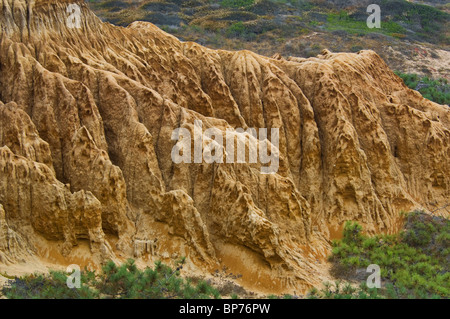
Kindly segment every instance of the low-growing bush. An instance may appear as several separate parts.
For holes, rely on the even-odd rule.
[[[366,298],[450,298],[450,279],[449,264],[450,256],[448,247],[450,235],[450,220],[440,217],[434,217],[421,212],[413,212],[406,216],[404,229],[401,233],[394,235],[385,235],[367,236],[362,233],[362,227],[354,222],[347,222],[344,228],[342,240],[333,241],[332,254],[329,259],[333,262],[336,274],[351,280],[358,269],[363,271],[372,263],[380,266],[383,285],[376,294],[372,291],[362,287],[358,288],[350,293],[343,293],[337,285],[334,289],[329,288],[330,284],[320,291],[313,289],[309,294],[311,298],[355,298],[360,296]]]
[[[442,78],[436,79],[432,79],[425,77],[420,78],[417,74],[407,74],[399,72],[394,72],[404,81],[405,85],[412,89],[419,91],[423,97],[440,104],[446,105],[450,105],[450,86],[447,79]]]
[[[1,293],[8,298],[13,299],[95,299],[99,298],[138,299],[199,299],[220,298],[219,292],[205,281],[201,280],[193,285],[190,280],[180,277],[180,271],[183,267],[184,259],[178,260],[174,269],[160,262],[156,262],[154,268],[138,269],[134,261],[130,259],[125,263],[119,266],[111,261],[104,266],[99,274],[95,272],[86,270],[81,272],[81,288],[68,288],[67,281],[69,274],[59,271],[52,271],[47,275],[30,275],[10,280],[8,284],[1,289]]]

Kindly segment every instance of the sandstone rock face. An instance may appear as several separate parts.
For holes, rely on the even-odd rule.
[[[34,252],[30,248],[23,237],[19,234],[10,228],[6,221],[6,215],[2,205],[0,205],[0,262],[7,265],[20,262],[25,262],[27,258],[34,255]]]
[[[373,51],[362,51],[357,54],[323,52],[318,58],[300,59],[267,58],[250,52],[214,51],[193,43],[183,43],[149,23],[135,22],[126,29],[104,24],[80,1],[41,1],[7,0],[0,4],[0,262],[14,263],[36,255],[34,239],[38,234],[49,241],[59,242],[62,255],[68,256],[79,240],[89,240],[93,260],[100,263],[108,259],[135,257],[145,261],[186,255],[191,264],[207,272],[224,267],[243,274],[242,285],[273,291],[298,291],[318,283],[316,260],[329,253],[329,241],[346,220],[358,220],[370,232],[392,232],[397,230],[400,210],[419,208],[434,210],[446,204],[450,196],[450,113],[448,108],[423,99],[419,93],[409,90]],[[227,130],[256,128],[279,129],[279,144],[270,135],[265,139],[254,139],[246,132],[233,131],[233,139],[244,145],[247,155],[252,147],[266,147],[279,155],[279,167],[275,174],[262,174],[263,163],[227,163],[228,154],[223,156],[223,163],[173,163],[172,152],[177,141],[172,138],[175,129],[184,128],[192,135],[183,142],[195,142],[196,124],[201,120],[203,133],[212,128],[225,136]],[[67,6],[74,3],[80,7],[80,28],[69,28]],[[204,136],[199,144],[208,147],[212,140]]]

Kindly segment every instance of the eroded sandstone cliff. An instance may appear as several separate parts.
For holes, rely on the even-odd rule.
[[[134,257],[144,262],[187,256],[192,266],[208,272],[225,267],[243,275],[241,283],[250,287],[275,291],[298,291],[319,282],[317,262],[329,253],[329,240],[335,236],[346,220],[359,220],[369,232],[393,232],[397,230],[400,211],[416,208],[435,210],[448,202],[450,193],[450,113],[448,108],[429,101],[407,87],[373,51],[362,51],[357,54],[324,52],[316,58],[298,59],[268,58],[249,52],[214,51],[194,43],[184,43],[148,23],[136,22],[125,29],[101,22],[82,1],[47,1],[1,0],[0,9],[0,263],[17,263],[39,257],[43,242],[56,243],[61,256],[68,259],[79,242],[88,241],[93,262]],[[176,141],[171,139],[173,131],[181,127],[193,132],[195,121],[202,121],[202,129],[214,128],[224,134],[228,128],[279,128],[279,168],[276,174],[261,174],[261,164],[194,163],[174,164],[171,154]],[[73,2],[81,7],[81,28],[69,28],[67,6]],[[237,132],[234,138],[238,140],[249,136]],[[267,143],[275,150],[269,141],[255,140],[255,144]]]

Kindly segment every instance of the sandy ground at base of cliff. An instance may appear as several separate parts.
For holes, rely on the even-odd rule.
[[[51,270],[57,270],[62,271],[66,270],[69,265],[76,264],[82,268],[86,267],[91,270],[95,269],[99,270],[92,260],[88,242],[82,241],[74,248],[69,257],[64,257],[60,254],[59,249],[62,242],[46,242],[43,240],[36,246],[40,257],[32,257],[21,263],[6,265],[0,263],[0,298],[5,298],[1,293],[1,288],[8,284],[9,280],[14,277],[19,277],[31,274],[46,274]],[[264,299],[271,295],[282,295],[277,292],[272,292],[266,289],[259,289],[245,281],[242,277],[234,275],[229,268],[213,271],[210,273],[206,273],[187,260],[181,272],[181,277],[189,277],[195,282],[198,280],[205,280],[220,291],[223,299],[231,298],[234,293],[242,299]],[[335,280],[330,273],[332,267],[331,263],[325,260],[316,260],[319,271],[319,281],[323,282]],[[146,258],[136,258],[136,264],[141,270],[148,266],[152,266],[156,260],[160,259],[167,264],[171,264],[169,260],[165,260],[156,256],[151,257],[147,256]],[[295,291],[293,295],[297,298],[305,298],[307,291]],[[121,263],[126,260],[119,257]]]
[[[238,295],[240,299],[264,299],[271,295],[262,291],[246,289],[239,284],[238,281],[225,274],[221,274],[214,276],[208,273],[206,276],[199,271],[190,274],[190,278],[207,280],[210,283],[215,287],[220,289],[224,289],[229,292],[221,297],[225,299],[231,298],[233,294]],[[6,299],[1,292],[2,287],[8,285],[8,281],[13,277],[19,277],[36,273],[41,274],[45,274],[52,270],[65,270],[65,267],[60,265],[41,260],[37,260],[33,263],[27,263],[12,265],[0,265],[0,299]],[[323,263],[321,268],[322,272],[321,276],[324,282],[333,282],[337,280],[330,275],[331,263]],[[293,297],[298,298],[306,298],[307,291],[299,292]],[[315,287],[319,289],[323,287]],[[347,281],[341,281],[345,283]]]

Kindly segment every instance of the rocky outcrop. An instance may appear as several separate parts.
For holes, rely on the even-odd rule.
[[[25,262],[27,258],[34,255],[34,251],[31,250],[30,245],[26,241],[21,235],[10,228],[6,220],[6,215],[2,205],[0,205],[0,263],[8,265],[21,262]]]
[[[111,258],[135,257],[145,260],[185,255],[192,264],[207,271],[225,266],[250,274],[246,284],[275,291],[299,290],[318,283],[316,259],[326,256],[330,240],[346,220],[359,220],[371,232],[392,232],[396,230],[400,210],[419,208],[432,210],[448,202],[450,182],[449,166],[450,114],[448,108],[431,102],[406,87],[373,51],[362,51],[357,54],[337,54],[326,51],[315,59],[272,59],[249,52],[214,51],[193,43],[184,43],[148,23],[135,22],[126,29],[104,24],[89,11],[83,2],[10,0],[0,3],[0,142],[0,200],[8,226],[23,238],[29,251],[33,252],[33,237],[36,232],[48,240],[62,242],[62,252],[68,256],[78,240],[90,240],[92,254],[98,262]],[[227,129],[236,143],[244,145],[247,156],[244,163],[227,163],[232,152],[237,159],[237,148],[215,162],[175,163],[172,159],[173,148],[191,142],[208,149],[216,139],[207,133],[226,136]],[[248,153],[255,147],[280,156],[277,171],[263,175],[267,163],[251,162]],[[80,28],[69,28],[67,7],[71,2],[81,7]],[[255,138],[237,129],[279,129],[279,143],[271,136]],[[182,128],[191,135],[181,141],[173,139],[174,130]],[[195,133],[201,120],[202,137],[199,142]],[[0,241],[0,252],[9,257],[8,249]],[[243,256],[238,264],[230,262],[233,256]]]
[[[50,240],[63,240],[62,254],[67,256],[79,237],[89,239],[93,254],[99,254],[99,260],[112,257],[109,245],[105,240],[102,226],[101,205],[97,198],[90,192],[82,190],[75,193],[70,192],[69,185],[65,185],[56,179],[54,172],[49,166],[35,161],[39,158],[48,159],[50,154],[47,143],[38,138],[37,131],[27,114],[18,108],[16,103],[12,102],[5,105],[0,105],[0,113],[5,117],[2,117],[2,141],[9,141],[12,148],[17,150],[16,154],[7,146],[0,147],[0,187],[1,191],[0,200],[2,204],[4,227],[10,226],[28,240],[24,242],[16,241],[20,244],[31,243],[32,246],[34,232],[38,233]],[[5,234],[11,233],[9,230],[5,230]],[[6,236],[11,239],[17,236]],[[29,158],[19,154],[27,154]]]

